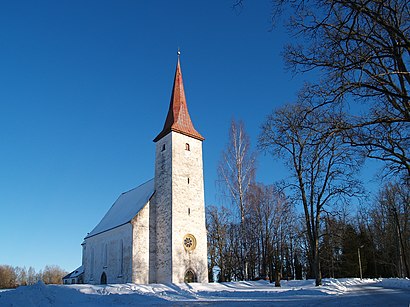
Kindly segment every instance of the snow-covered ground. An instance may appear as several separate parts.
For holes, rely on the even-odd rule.
[[[277,288],[265,281],[247,282],[214,283],[204,284],[195,283],[191,284],[152,284],[148,285],[126,284],[116,284],[103,286],[81,285],[46,285],[39,283],[32,286],[20,287],[14,290],[0,291],[0,306],[100,306],[129,306],[133,305],[146,306],[170,305],[177,306],[205,305],[256,306],[362,306],[410,306],[410,279],[324,279],[322,287],[315,287],[313,280],[301,281],[282,281],[282,288]]]

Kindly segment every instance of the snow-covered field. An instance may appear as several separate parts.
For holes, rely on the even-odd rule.
[[[148,285],[126,284],[116,284],[103,286],[81,285],[46,285],[39,283],[32,286],[20,287],[16,289],[0,292],[0,306],[120,306],[155,306],[162,305],[185,306],[197,305],[264,306],[368,306],[410,306],[410,279],[367,279],[363,280],[355,279],[324,279],[322,287],[315,287],[313,280],[301,281],[282,281],[282,288],[277,288],[265,281],[198,284],[154,284]]]

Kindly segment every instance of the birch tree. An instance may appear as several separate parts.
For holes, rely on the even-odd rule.
[[[225,189],[227,198],[231,200],[239,212],[241,235],[242,241],[240,255],[243,265],[242,279],[247,279],[247,274],[246,251],[247,248],[246,241],[246,231],[245,218],[247,205],[246,200],[249,189],[254,180],[255,172],[255,155],[252,151],[249,137],[245,130],[243,122],[237,122],[232,120],[230,127],[228,144],[222,154],[218,167],[218,174],[222,185]]]

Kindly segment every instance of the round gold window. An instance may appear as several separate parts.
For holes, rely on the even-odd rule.
[[[195,237],[191,234],[186,234],[183,241],[184,247],[187,251],[191,251],[195,249],[196,245],[196,241]]]

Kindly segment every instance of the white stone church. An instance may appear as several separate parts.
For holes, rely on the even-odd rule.
[[[85,237],[83,245],[83,256],[84,282],[92,284],[121,283],[161,283],[208,282],[207,257],[207,236],[205,222],[202,146],[203,137],[196,131],[189,116],[184,90],[179,58],[177,64],[169,109],[163,129],[154,140],[156,149],[155,154],[155,177],[135,188],[121,194],[96,227]]]

